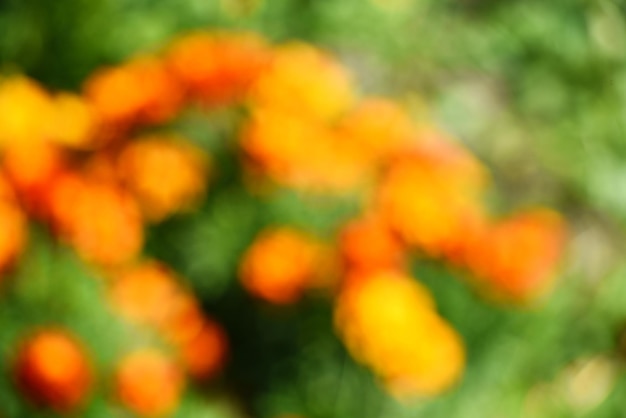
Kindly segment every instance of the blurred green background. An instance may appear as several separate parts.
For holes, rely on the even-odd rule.
[[[217,188],[208,209],[191,218],[169,222],[154,231],[148,249],[188,277],[208,307],[231,330],[237,363],[232,375],[250,416],[270,417],[283,412],[295,412],[311,418],[495,417],[619,417],[626,412],[626,380],[622,371],[626,348],[626,261],[623,257],[626,215],[626,2],[603,0],[223,0],[0,0],[0,69],[4,72],[25,72],[51,88],[78,90],[86,77],[97,67],[120,62],[136,53],[161,50],[177,34],[200,27],[256,30],[275,42],[302,39],[326,47],[355,72],[365,93],[390,96],[405,102],[421,117],[431,118],[465,143],[492,169],[500,197],[494,204],[502,210],[538,204],[551,206],[566,214],[570,225],[570,245],[558,291],[544,305],[527,310],[489,306],[438,266],[418,265],[415,273],[434,291],[441,313],[460,331],[468,345],[468,370],[460,388],[434,401],[406,406],[385,398],[370,373],[352,363],[332,334],[330,306],[320,303],[297,307],[291,312],[268,312],[255,306],[233,313],[233,300],[245,303],[246,295],[232,294],[228,304],[222,303],[227,281],[254,227],[268,219],[310,220],[304,203],[289,195],[282,196],[261,211],[250,198],[228,187]],[[231,417],[231,401],[220,398],[211,411],[196,415],[183,409],[180,417]],[[88,416],[121,416],[121,412],[95,406]],[[260,349],[254,339],[262,329],[270,329]],[[350,210],[339,205],[328,209],[330,216]],[[224,134],[217,123],[206,138]],[[54,268],[73,270],[71,259]],[[0,396],[5,404],[11,404],[10,391]],[[175,242],[184,252],[161,242]],[[207,402],[189,398],[186,403]],[[32,256],[44,257],[38,249]],[[8,307],[0,315],[11,315]]]

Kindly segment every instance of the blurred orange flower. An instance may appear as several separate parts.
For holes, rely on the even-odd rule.
[[[196,298],[189,292],[179,291],[172,295],[167,305],[165,314],[159,322],[159,328],[170,343],[177,347],[183,346],[199,334],[204,326],[204,320],[205,318]]]
[[[417,139],[405,151],[396,155],[395,162],[415,162],[423,167],[424,175],[429,175],[446,182],[451,186],[464,193],[479,193],[490,183],[489,173],[483,165],[466,147],[433,128],[426,126],[422,126],[417,131]]]
[[[109,290],[109,299],[114,310],[126,319],[137,323],[158,326],[165,321],[172,302],[180,290],[173,274],[168,268],[158,262],[148,261],[135,266],[123,269],[113,278]]]
[[[188,209],[198,202],[205,191],[209,168],[209,159],[207,154],[187,141],[173,137],[155,137],[141,138],[131,142],[123,149],[118,160],[118,168],[120,177],[136,197],[146,216],[153,221],[159,221],[179,211]]]
[[[84,404],[91,388],[92,377],[90,364],[82,346],[67,332],[58,330],[44,330],[28,338],[19,352],[16,365],[17,379],[21,388],[31,400],[42,405],[64,412],[72,411]]]
[[[339,121],[338,127],[341,139],[354,149],[353,152],[362,154],[362,158],[366,159],[370,165],[374,165],[409,148],[417,138],[417,129],[410,117],[404,109],[390,100],[379,98],[370,98],[360,102]]]
[[[64,171],[67,164],[65,154],[61,148],[50,142],[44,141],[17,143],[6,147],[2,156],[3,167],[7,177],[16,191],[19,198],[30,214],[36,217],[45,217],[47,213],[46,201],[48,191],[54,181]]]
[[[87,183],[93,181],[107,183],[120,183],[121,177],[117,164],[117,150],[112,149],[110,150],[101,150],[92,154],[87,158],[83,160],[81,165],[77,169],[80,176],[84,178]]]
[[[314,282],[320,255],[320,249],[318,243],[307,235],[295,230],[287,228],[268,229],[257,237],[242,259],[240,266],[240,277],[245,288],[254,295],[271,302],[279,304],[288,304],[297,301],[305,290]]]
[[[267,64],[270,56],[270,50],[263,39],[253,34],[235,34],[223,33],[213,34],[200,32],[183,37],[172,45],[167,57],[168,64],[192,97],[197,97],[206,103],[214,105],[229,104],[235,100],[243,97],[254,80]]]
[[[201,379],[212,377],[223,367],[226,359],[227,349],[227,344],[225,334],[219,325],[206,317],[202,319],[201,327],[193,337],[180,342],[178,348],[182,362],[185,366],[188,373],[193,377]]]
[[[25,246],[27,238],[27,221],[22,211],[14,204],[9,201],[0,200],[0,230],[2,233],[0,236],[0,272],[4,271],[13,264]]]
[[[180,292],[168,303],[166,316],[159,328],[177,351],[178,355],[187,371],[192,377],[204,379],[214,376],[224,365],[226,358],[228,345],[225,333],[218,324],[204,315],[195,299],[189,293]]]
[[[70,233],[75,202],[79,195],[88,187],[87,182],[78,172],[68,170],[53,178],[44,196],[43,200],[48,222],[57,235],[64,237],[68,237]]]
[[[325,128],[320,124],[280,111],[265,108],[255,110],[249,123],[243,131],[240,144],[250,161],[277,182],[306,190],[325,191],[346,191],[362,183],[369,169],[360,156],[344,145],[334,131]]]
[[[117,367],[116,378],[116,392],[123,405],[136,414],[143,417],[161,417],[170,416],[178,406],[184,385],[184,377],[178,366],[159,351],[147,348],[133,351],[125,356]]]
[[[12,186],[1,167],[0,169],[0,200],[15,203],[16,201],[16,196]]]
[[[74,247],[81,257],[98,265],[109,266],[118,265],[131,261],[141,250],[143,243],[143,226],[139,209],[132,197],[119,187],[111,183],[83,180],[79,178],[65,177],[62,184],[55,187],[50,198],[50,204],[56,214],[55,223],[65,239]]]
[[[485,284],[491,292],[501,297],[522,301],[531,300],[543,294],[551,288],[556,268],[562,254],[565,240],[565,224],[561,217],[555,212],[545,209],[535,209],[517,214],[498,223],[488,226],[474,247],[468,249],[467,262],[470,268]]]
[[[134,59],[123,65],[101,70],[92,75],[85,83],[84,93],[102,123],[122,130],[135,123],[160,123],[171,119],[180,108],[182,97],[182,92],[175,79],[161,60],[155,57],[143,56]]]
[[[147,261],[132,267],[123,269],[113,276],[109,290],[109,299],[114,310],[126,319],[135,323],[150,326],[161,334],[172,345],[186,370],[192,376],[198,378],[211,377],[219,371],[225,362],[227,347],[226,337],[219,325],[205,316],[194,297],[178,283],[178,278],[166,266],[154,261]]]
[[[366,215],[361,218],[352,221],[342,229],[339,239],[339,244],[345,267],[350,271],[369,272],[377,270],[401,269],[405,263],[406,256],[404,247],[379,215]]]
[[[395,159],[383,177],[378,196],[379,209],[393,230],[397,232],[407,244],[414,245],[429,255],[440,257],[457,251],[467,237],[467,232],[473,229],[480,221],[483,210],[480,198],[486,179],[483,169],[477,161],[465,150],[448,142],[438,141],[427,142],[423,141],[414,147],[412,151],[402,155]]]

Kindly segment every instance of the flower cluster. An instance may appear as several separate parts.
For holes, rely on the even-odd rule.
[[[207,151],[166,128],[189,105],[208,110],[225,106],[243,106],[247,113],[236,142],[243,172],[256,184],[269,185],[270,192],[284,186],[305,194],[342,195],[360,203],[360,212],[328,237],[319,237],[288,225],[274,225],[261,232],[242,257],[238,274],[244,288],[257,298],[280,305],[298,302],[308,289],[334,285],[336,331],[355,359],[371,368],[391,392],[400,396],[435,396],[453,385],[462,374],[465,358],[461,337],[437,311],[431,295],[410,275],[411,256],[436,258],[473,274],[480,289],[509,301],[529,301],[548,289],[563,246],[564,225],[558,214],[545,209],[534,209],[502,219],[490,213],[483,197],[490,184],[487,171],[466,148],[431,127],[416,122],[408,110],[388,99],[362,96],[348,71],[323,51],[299,42],[272,48],[254,34],[194,33],[175,41],[162,54],[136,57],[123,64],[98,71],[86,81],[82,94],[49,93],[32,80],[19,76],[0,79],[0,224],[5,232],[0,239],[0,270],[10,267],[24,245],[26,216],[46,224],[52,233],[105,276],[110,309],[133,326],[151,331],[170,349],[140,347],[119,359],[114,379],[118,400],[139,416],[166,416],[174,410],[189,378],[204,379],[217,375],[227,356],[226,332],[202,310],[197,299],[169,267],[143,254],[144,227],[200,206],[215,168]],[[62,410],[71,410],[83,403],[96,379],[84,347],[64,330],[46,330],[27,339],[17,362],[19,379],[31,400]]]
[[[322,52],[300,44],[290,44],[278,50],[277,56],[252,85],[250,95],[251,119],[244,128],[240,141],[249,165],[277,183],[306,192],[356,195],[362,202],[363,212],[336,232],[335,239],[327,243],[343,267],[338,275],[337,330],[353,355],[376,372],[391,391],[400,395],[430,396],[445,390],[457,380],[464,363],[462,341],[445,321],[437,316],[433,307],[426,309],[411,296],[403,305],[399,295],[388,296],[378,286],[402,289],[399,293],[417,293],[408,282],[411,255],[434,258],[469,272],[479,290],[490,297],[518,303],[529,302],[549,290],[563,245],[564,225],[557,213],[538,208],[503,218],[489,212],[485,197],[490,185],[489,171],[463,146],[430,126],[417,123],[404,107],[382,98],[360,98],[347,71]],[[304,249],[311,245],[301,231],[299,240],[282,238],[279,232],[267,231],[254,242],[242,263],[241,276],[244,284],[256,295],[274,303],[291,302],[306,288],[315,284],[321,266],[328,265]],[[404,305],[403,311],[386,316],[381,313]],[[376,316],[376,326],[367,321],[370,315]],[[447,353],[439,358],[434,353]]]
[[[186,139],[172,133],[142,133],[140,127],[166,121],[179,111],[185,94],[181,82],[162,59],[142,57],[118,67],[100,71],[86,82],[84,94],[50,93],[34,81],[21,76],[0,78],[0,223],[4,226],[0,247],[0,267],[4,272],[11,267],[24,247],[27,234],[26,217],[45,224],[58,240],[72,247],[80,257],[105,277],[110,310],[130,324],[151,331],[162,344],[137,348],[121,356],[114,372],[115,392],[120,402],[140,416],[167,416],[176,408],[188,377],[203,380],[214,377],[224,365],[227,349],[226,335],[219,324],[204,313],[194,295],[170,269],[142,254],[146,226],[195,208],[205,195],[212,162],[206,152]],[[89,361],[88,344],[83,344],[70,330],[49,328],[25,337],[15,369],[24,394],[35,403],[61,411],[72,411],[85,405],[97,379]]]

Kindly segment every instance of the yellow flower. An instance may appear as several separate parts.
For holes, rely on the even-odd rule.
[[[401,398],[420,396],[433,396],[446,390],[459,380],[464,366],[464,349],[459,335],[434,311],[434,301],[426,289],[404,274],[392,271],[378,271],[378,272],[351,277],[338,297],[335,313],[336,328],[351,354],[359,361],[372,368],[391,392]]]
[[[0,144],[3,145],[46,140],[50,138],[54,114],[53,104],[51,98],[45,90],[35,82],[25,77],[15,76],[0,81]]]
[[[54,117],[52,123],[51,134],[52,140],[60,144],[75,148],[89,148],[94,145],[94,137],[97,126],[96,116],[94,110],[89,103],[80,96],[68,93],[60,93],[54,97]]]
[[[269,66],[260,76],[253,87],[251,94],[251,104],[255,107],[265,107],[274,108],[306,118],[318,121],[329,121],[338,117],[350,107],[354,100],[353,88],[350,74],[342,67],[321,51],[303,43],[292,43],[276,48]]]

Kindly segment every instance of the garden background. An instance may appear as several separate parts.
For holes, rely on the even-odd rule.
[[[492,417],[614,417],[623,415],[626,406],[624,364],[626,354],[626,261],[623,256],[626,219],[626,3],[607,0],[165,0],[154,2],[146,0],[0,0],[0,69],[7,73],[23,72],[48,88],[78,91],[87,77],[99,67],[121,63],[136,54],[159,51],[179,34],[198,29],[252,30],[277,43],[299,38],[330,51],[352,72],[366,93],[394,98],[425,119],[432,120],[464,144],[492,171],[497,194],[491,203],[500,210],[539,205],[557,209],[568,221],[568,241],[555,292],[538,303],[523,307],[488,303],[439,264],[419,263],[413,273],[433,292],[439,311],[462,336],[467,348],[467,368],[460,385],[433,400],[404,404],[392,399],[380,388],[372,374],[352,360],[333,333],[331,307],[309,300],[280,312],[247,303],[246,297],[233,289],[237,258],[259,222],[258,208],[247,197],[226,188],[210,196],[210,208],[188,218],[177,218],[154,227],[146,248],[185,277],[205,308],[227,328],[233,351],[226,379],[187,394],[176,417],[273,417],[289,413],[311,418]],[[14,300],[0,301],[0,337],[6,354],[22,328],[41,323],[56,310],[60,321],[90,340],[93,346],[107,346],[117,331],[92,328],[106,320],[99,311],[87,314],[97,291],[91,281],[76,279],[88,274],[73,257],[51,246],[44,234],[35,231],[17,276],[42,276],[21,286]],[[261,216],[326,227],[326,214],[287,194],[270,203]],[[9,366],[3,366],[0,382],[0,412],[9,418],[56,416],[29,407],[11,387]],[[95,399],[81,417],[127,416],[104,397]],[[209,143],[222,132],[218,121],[205,131],[192,123],[183,127]],[[348,210],[340,205],[328,211]]]

